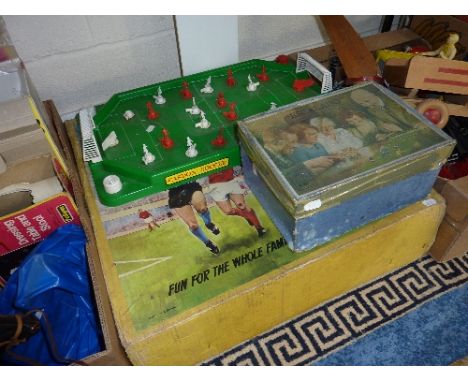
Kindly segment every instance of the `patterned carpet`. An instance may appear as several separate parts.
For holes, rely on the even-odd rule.
[[[216,357],[203,363],[203,365],[309,365],[358,341],[364,336],[387,324],[396,320],[417,309],[427,302],[431,301],[461,286],[468,281],[468,255],[445,263],[437,263],[431,257],[427,256],[350,292],[329,301],[265,333],[235,347]]]

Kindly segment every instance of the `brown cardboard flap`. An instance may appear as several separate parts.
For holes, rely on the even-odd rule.
[[[55,176],[54,168],[53,167],[51,155],[43,155],[45,156],[40,156],[33,159],[20,162],[8,167],[7,171],[0,176],[0,189],[13,184],[24,182],[32,183]]]
[[[436,179],[436,180],[433,187],[438,193],[442,195],[444,187],[446,186],[449,181],[450,180],[438,176]]]
[[[25,161],[39,156],[46,155],[52,152],[52,150],[42,130],[36,125],[31,125],[0,133],[0,154],[8,166],[21,161]]]
[[[0,145],[2,145],[4,141],[5,141],[16,138],[16,137],[27,134],[37,132],[41,134],[42,136],[42,131],[38,128],[37,124],[33,124],[35,125],[24,126],[16,129],[4,131],[0,131]]]
[[[63,124],[52,101],[46,101],[46,108],[55,124],[60,141],[64,149],[70,171],[70,178],[73,185],[75,200],[80,215],[80,219],[88,240],[87,247],[88,262],[90,267],[90,272],[92,279],[94,292],[106,349],[84,359],[88,364],[97,366],[106,365],[117,365],[126,366],[131,364],[120,341],[115,323],[105,282],[91,220],[86,203],[82,184],[79,176],[76,160],[82,166],[82,161],[80,148],[76,141],[77,139],[75,121],[71,120]],[[73,136],[74,141],[74,147],[72,147],[69,136]],[[73,150],[78,150],[75,152],[76,158],[73,154]]]
[[[438,261],[447,261],[453,258],[463,256],[468,250],[468,226],[466,226],[461,230],[447,215],[442,222],[439,228],[436,239],[430,251],[431,256]]]
[[[447,215],[453,220],[457,223],[463,224],[468,223],[468,176],[454,180],[449,182],[444,186],[441,195],[446,199],[447,205]]]
[[[468,88],[466,85],[466,74],[468,71],[468,63],[461,61],[419,56],[416,56],[408,60],[406,59],[396,58],[390,59],[385,62],[384,75],[385,80],[394,86],[409,88],[429,90],[465,95],[468,95]]]
[[[406,83],[406,77],[409,67],[410,61],[405,59],[398,58],[394,58],[387,60],[385,64],[383,75],[387,82],[394,86],[405,87]]]
[[[27,192],[16,192],[14,193],[0,196],[0,216],[6,215],[25,208],[30,206],[33,204],[32,199],[31,193]]]
[[[22,98],[0,103],[0,132],[3,132],[17,129],[26,126],[36,125],[39,130],[37,123],[31,111],[27,97]]]
[[[406,79],[405,87],[428,90],[468,95],[468,88],[466,78],[466,74],[468,71],[468,63],[463,61],[453,60],[448,60],[440,58],[416,56],[411,59]]]
[[[458,237],[458,233],[456,229],[452,226],[444,219],[439,227],[436,239],[430,251],[432,257],[439,261],[443,261],[447,252],[449,251],[454,242]]]

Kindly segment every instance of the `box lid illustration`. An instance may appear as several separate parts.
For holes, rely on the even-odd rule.
[[[305,100],[239,121],[239,134],[241,142],[264,180],[288,212],[297,217],[307,216],[359,195],[409,177],[418,173],[440,167],[451,152],[455,142],[414,110],[402,102],[397,96],[375,83],[366,83],[334,92],[330,94]]]

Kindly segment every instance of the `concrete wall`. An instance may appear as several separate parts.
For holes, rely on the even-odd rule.
[[[76,111],[83,107],[104,102],[114,93],[181,76],[179,66],[174,25],[172,16],[4,16],[9,34],[33,81],[42,99],[53,99],[62,115]]]
[[[12,41],[23,60],[42,99],[53,99],[62,115],[68,117],[81,108],[105,102],[114,93],[178,77],[180,72],[175,29],[172,16],[3,16]],[[279,54],[291,52],[322,45],[326,39],[321,31],[318,18],[311,16],[238,16],[238,53],[241,61],[253,58],[273,58]],[[364,35],[377,33],[381,16],[349,16],[350,20],[358,32]],[[193,16],[202,18],[211,16]]]
[[[260,58],[271,59],[275,57],[279,54],[286,54],[312,48],[323,45],[329,40],[318,17],[307,15],[300,15],[298,16],[239,16],[239,57],[242,61],[254,58]],[[382,16],[377,16],[347,16],[354,29],[363,36],[374,34],[378,32],[381,19]]]

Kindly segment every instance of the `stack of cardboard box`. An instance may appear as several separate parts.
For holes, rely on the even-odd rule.
[[[0,256],[4,260],[1,265],[19,264],[28,248],[46,237],[59,226],[70,222],[81,223],[89,218],[82,202],[83,196],[80,189],[75,160],[60,117],[52,101],[41,102],[33,84],[6,31],[2,26],[2,20],[0,16],[0,89]],[[98,353],[91,355],[83,360],[90,365],[129,365],[128,361],[118,339],[107,294],[105,290],[102,272],[99,268],[93,233],[83,224],[88,239],[87,250],[91,276],[104,343],[104,348]],[[2,273],[0,273],[0,287],[2,284]]]
[[[24,67],[13,46],[4,44],[0,50],[0,111],[0,256],[38,242],[46,237],[61,225],[72,222],[79,222],[78,214],[70,193],[68,170],[50,127],[50,121]]]

